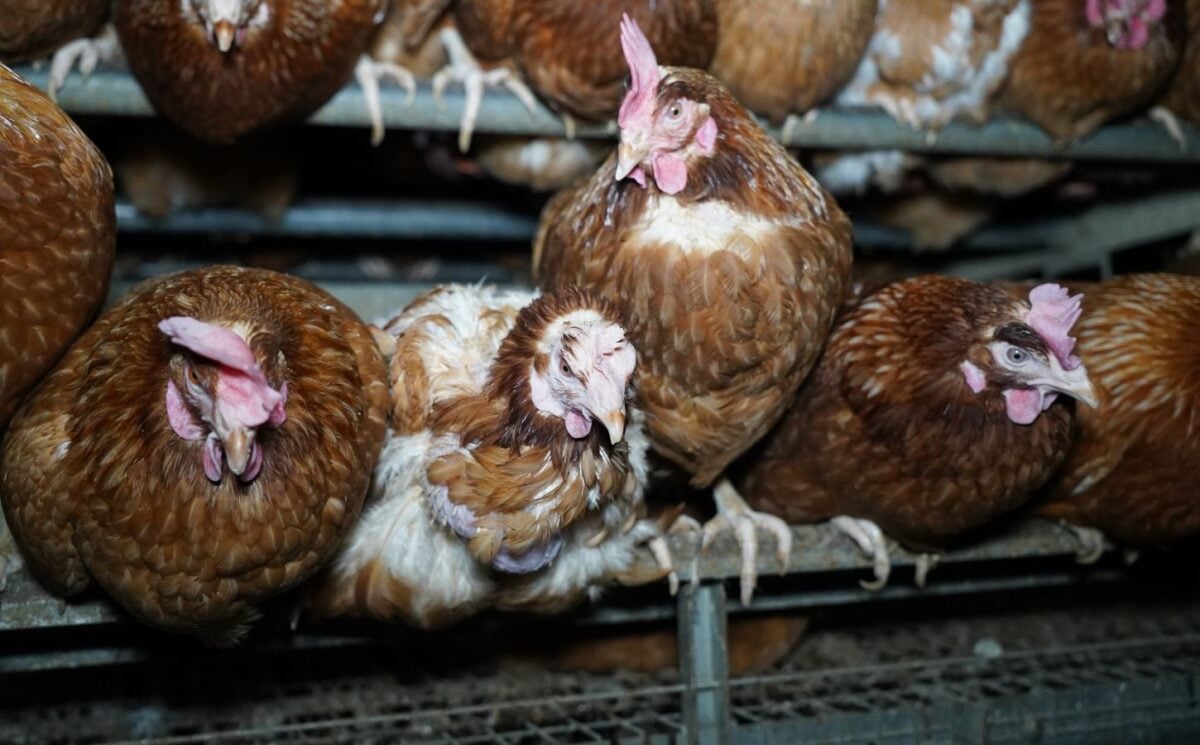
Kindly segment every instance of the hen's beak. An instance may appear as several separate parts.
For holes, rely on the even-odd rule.
[[[623,439],[625,427],[625,413],[623,408],[608,412],[602,416],[597,416],[597,418],[605,427],[608,433],[610,441],[613,445],[620,443]]]
[[[213,27],[213,37],[220,52],[224,54],[229,52],[232,48],[236,35],[236,30],[233,23],[227,20],[220,20],[215,23]]]
[[[1071,370],[1064,370],[1051,355],[1051,373],[1047,380],[1041,382],[1044,387],[1072,397],[1084,403],[1093,408],[1098,408],[1100,404],[1097,392],[1089,377],[1085,366],[1081,365]]]
[[[254,441],[255,431],[241,426],[236,426],[224,434],[217,433],[221,440],[228,468],[235,475],[240,476],[245,472],[251,456]]]
[[[649,149],[640,137],[623,135],[618,146],[618,154],[615,180],[619,182],[624,179],[645,160],[649,153]]]

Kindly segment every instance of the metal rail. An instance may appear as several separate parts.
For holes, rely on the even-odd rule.
[[[1184,146],[1174,141],[1164,128],[1147,120],[1111,125],[1078,142],[1063,145],[1055,142],[1037,127],[1025,121],[999,118],[979,127],[953,122],[934,136],[902,126],[880,111],[824,109],[799,121],[785,133],[774,127],[766,128],[786,145],[799,148],[863,150],[896,149],[920,152],[1079,159],[1180,163],[1200,163],[1200,130],[1185,125]],[[127,73],[104,70],[85,80],[73,73],[58,98],[65,110],[77,114],[125,116],[152,116],[152,108],[135,80]],[[390,129],[457,130],[465,99],[460,90],[448,90],[440,106],[427,83],[422,83],[410,105],[405,90],[386,86],[381,92],[384,119]],[[482,103],[477,130],[486,133],[544,136],[563,136],[566,132],[561,118],[542,105],[531,112],[508,92],[488,92]],[[312,124],[355,127],[369,126],[361,88],[350,83],[309,119]],[[578,127],[577,136],[589,138],[614,137],[615,123],[583,124]],[[24,66],[17,72],[37,86],[46,88],[47,74]]]

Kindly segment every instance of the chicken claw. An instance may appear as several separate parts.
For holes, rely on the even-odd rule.
[[[465,93],[465,102],[460,124],[459,147],[461,152],[468,152],[482,101],[484,87],[502,85],[517,97],[531,113],[537,112],[537,104],[533,93],[512,70],[502,67],[484,71],[464,43],[457,29],[448,26],[438,33],[450,60],[449,64],[432,77],[433,94],[436,102],[441,105],[443,92],[450,81],[462,83]]]
[[[1170,136],[1177,144],[1182,152],[1187,150],[1187,139],[1183,131],[1182,126],[1179,120],[1173,112],[1163,106],[1155,106],[1148,111],[1149,118],[1161,124],[1167,131]]]
[[[926,584],[928,573],[940,563],[941,558],[940,554],[923,553],[917,556],[915,567],[915,583],[917,587],[924,588]]]
[[[416,82],[414,76],[407,68],[392,62],[375,60],[368,55],[362,55],[355,69],[355,76],[363,92],[365,102],[371,122],[372,132],[371,141],[373,146],[377,146],[383,141],[385,133],[380,96],[380,82],[389,77],[407,90],[406,105],[411,105],[414,100],[416,92]]]
[[[660,569],[668,571],[667,577],[671,597],[676,596],[679,588],[679,577],[674,565],[669,546],[664,536],[660,534],[652,538],[647,545]]]
[[[94,37],[86,37],[69,42],[55,51],[52,57],[48,76],[47,93],[52,101],[57,102],[57,93],[64,85],[69,74],[78,62],[80,74],[86,79],[94,72],[100,62],[112,64],[121,59],[121,50],[114,26],[110,22]]]
[[[757,566],[758,544],[756,529],[760,527],[775,536],[780,574],[786,574],[791,553],[792,537],[791,530],[787,523],[774,516],[752,510],[735,489],[728,479],[723,477],[714,488],[714,497],[719,513],[704,526],[700,551],[706,550],[721,531],[730,529],[736,533],[741,549],[741,603],[747,607],[752,599],[757,579]]]
[[[1076,551],[1076,560],[1078,564],[1087,565],[1096,563],[1101,557],[1105,549],[1105,535],[1097,529],[1078,526],[1065,522],[1059,524],[1074,536],[1079,543],[1079,547]]]
[[[863,553],[872,559],[875,579],[871,581],[860,580],[859,585],[869,591],[877,591],[886,586],[890,575],[891,565],[885,538],[880,528],[872,521],[845,516],[838,516],[829,521],[833,526],[851,538]]]

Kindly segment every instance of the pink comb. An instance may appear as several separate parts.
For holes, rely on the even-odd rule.
[[[627,14],[623,14],[620,26],[620,39],[623,52],[631,73],[631,85],[620,108],[618,116],[618,125],[624,129],[634,119],[652,116],[653,110],[652,104],[661,75],[654,52],[648,40],[636,23]]]
[[[271,387],[247,343],[236,333],[226,328],[188,317],[176,316],[161,321],[158,328],[174,342],[207,359],[213,360],[229,370],[221,375],[218,395],[244,426],[254,427],[270,420],[273,427],[282,424],[286,417],[284,412],[285,394]]]
[[[1072,355],[1076,340],[1068,334],[1074,324],[1079,318],[1082,312],[1082,294],[1070,296],[1066,289],[1056,284],[1042,284],[1034,288],[1030,293],[1029,297],[1031,308],[1025,319],[1026,323],[1042,337],[1065,370],[1076,369],[1081,363],[1080,359]]]

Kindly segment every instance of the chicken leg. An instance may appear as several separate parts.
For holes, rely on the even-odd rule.
[[[86,79],[93,73],[100,62],[111,65],[123,59],[122,52],[113,23],[108,23],[96,36],[77,39],[62,46],[52,55],[48,78],[48,94],[52,101],[57,101],[57,93],[63,86],[68,76],[78,62],[80,74]]]
[[[741,548],[740,598],[743,606],[748,606],[752,599],[757,579],[758,542],[756,529],[761,528],[775,536],[781,575],[787,572],[792,543],[791,529],[784,521],[774,516],[752,510],[725,476],[716,483],[713,491],[718,514],[703,526],[703,535],[700,551],[706,550],[721,530],[730,530],[735,532]]]
[[[866,590],[877,591],[886,586],[890,573],[891,565],[885,538],[880,528],[873,521],[847,516],[838,516],[829,521],[833,526],[851,538],[863,553],[872,559],[875,579],[871,581],[860,580],[860,585]]]
[[[389,77],[407,90],[406,105],[411,105],[415,97],[416,83],[413,74],[406,68],[393,62],[375,60],[368,55],[363,55],[357,64],[355,70],[355,76],[363,92],[366,107],[370,118],[372,130],[371,141],[373,146],[378,146],[383,141],[385,133],[380,96],[380,82]]]
[[[502,85],[515,95],[531,113],[536,112],[537,104],[533,93],[513,70],[503,67],[484,70],[468,49],[457,29],[453,27],[442,28],[439,35],[451,62],[432,77],[434,99],[440,104],[445,87],[452,81],[461,83],[465,91],[465,102],[460,124],[459,147],[461,152],[468,152],[482,101],[484,87]]]

